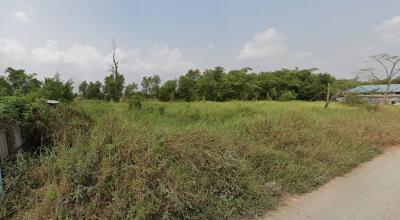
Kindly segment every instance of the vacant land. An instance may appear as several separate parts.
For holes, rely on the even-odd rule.
[[[0,211],[3,217],[31,219],[66,218],[136,218],[215,219],[253,217],[264,214],[268,209],[274,207],[284,194],[295,194],[311,191],[336,176],[344,174],[358,164],[375,156],[386,146],[400,143],[400,108],[386,106],[376,110],[371,110],[334,104],[325,110],[321,102],[228,102],[224,103],[206,102],[180,103],[145,102],[140,111],[129,110],[126,103],[112,103],[92,101],[76,101],[71,105],[75,109],[86,112],[94,119],[89,130],[74,127],[70,115],[54,136],[56,144],[37,157],[21,152],[10,166],[5,166],[5,183],[6,195],[1,201]]]

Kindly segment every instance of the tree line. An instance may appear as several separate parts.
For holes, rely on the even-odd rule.
[[[185,74],[175,79],[162,82],[159,75],[144,76],[140,84],[141,88],[134,82],[125,85],[124,75],[119,73],[117,61],[112,66],[110,73],[103,81],[88,82],[84,81],[79,84],[78,94],[74,94],[72,80],[62,81],[58,74],[43,81],[36,79],[36,74],[29,74],[22,70],[7,68],[4,76],[0,76],[0,96],[29,95],[62,101],[72,101],[75,96],[80,96],[87,99],[111,100],[118,101],[122,98],[137,95],[147,99],[157,99],[163,101],[191,101],[200,100],[217,101],[240,100],[322,100],[326,97],[328,84],[332,84],[334,89],[340,89],[351,88],[361,83],[356,80],[339,80],[327,73],[317,73],[317,69],[283,69],[275,71],[255,73],[249,68],[227,71],[221,67],[207,69],[202,72],[197,69],[191,69]]]
[[[36,78],[36,74],[29,74],[24,71],[26,70],[18,69],[14,69],[10,67],[5,70],[5,76],[0,76],[0,97],[7,96],[26,96],[34,98],[38,97],[66,102],[72,101],[75,96],[73,92],[73,84],[72,80],[65,81],[61,80],[59,74],[57,74],[53,77],[46,77],[43,82]]]
[[[216,67],[202,72],[197,69],[191,69],[186,74],[182,75],[176,79],[168,80],[162,83],[159,75],[147,76],[143,77],[141,84],[141,90],[138,92],[138,84],[132,83],[126,86],[124,90],[120,89],[119,96],[115,101],[123,96],[139,95],[146,99],[157,99],[163,101],[193,101],[200,100],[217,101],[240,100],[322,100],[326,97],[328,83],[332,84],[334,88],[341,89],[353,87],[361,83],[355,80],[339,80],[327,73],[315,73],[317,69],[284,69],[276,71],[253,73],[250,68],[244,68],[237,70],[226,71],[221,67]],[[103,99],[110,100],[100,88],[107,88],[98,81],[89,83],[84,80],[79,87],[79,94],[83,97],[89,99]]]
[[[388,91],[391,84],[400,82],[400,69],[398,65],[400,61],[399,57],[386,54],[371,55],[372,62],[379,64],[385,74],[381,77],[378,71],[371,67],[360,70],[360,76],[364,75],[368,80],[363,82],[353,79],[337,79],[328,73],[320,73],[316,68],[306,69],[296,68],[265,72],[254,72],[251,68],[247,67],[240,69],[227,71],[221,66],[202,71],[195,69],[191,69],[185,74],[175,79],[162,82],[159,75],[145,76],[139,85],[134,82],[125,85],[125,76],[119,72],[119,65],[116,58],[117,44],[113,40],[112,45],[112,62],[109,73],[102,82],[98,81],[92,82],[82,81],[79,86],[77,95],[73,93],[73,81],[62,81],[58,73],[53,77],[46,78],[42,81],[36,79],[36,74],[29,74],[22,70],[14,69],[10,67],[5,70],[5,76],[0,76],[0,96],[10,96],[27,95],[67,102],[72,101],[74,97],[79,96],[87,99],[112,100],[118,102],[123,97],[128,98],[134,96],[146,99],[157,99],[163,101],[191,101],[200,100],[217,101],[240,100],[308,100],[312,101],[328,99],[338,93],[362,84],[378,83],[387,85]]]

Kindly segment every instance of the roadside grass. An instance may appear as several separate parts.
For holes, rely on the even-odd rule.
[[[385,106],[375,111],[333,103],[327,110],[321,102],[276,102],[272,101],[254,102],[237,101],[220,103],[208,102],[179,103],[145,102],[141,111],[128,111],[128,103],[110,103],[95,101],[77,101],[72,104],[73,108],[87,112],[93,117],[94,124],[89,134],[76,132],[73,139],[60,138],[55,146],[40,156],[35,157],[21,152],[10,165],[3,164],[4,169],[6,196],[0,201],[0,213],[4,218],[41,219],[65,218],[152,219],[206,219],[251,218],[262,215],[278,203],[283,194],[295,194],[309,192],[336,176],[346,173],[358,164],[370,159],[381,152],[383,147],[400,143],[400,110],[392,106]],[[61,127],[58,133],[71,135],[69,131]]]

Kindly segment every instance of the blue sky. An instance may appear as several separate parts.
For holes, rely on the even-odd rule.
[[[201,1],[179,0],[150,0],[144,1],[112,0],[71,0],[67,1],[45,0],[1,0],[0,5],[0,69],[4,69],[8,66],[25,69],[30,72],[37,72],[39,77],[50,76],[58,71],[64,79],[72,78],[77,82],[84,80],[102,80],[107,73],[112,37],[117,40],[119,48],[120,67],[128,82],[133,81],[139,82],[144,75],[158,74],[164,79],[171,79],[185,73],[188,68],[211,68],[218,65],[231,69],[247,66],[254,68],[256,71],[298,67],[305,68],[315,67],[339,77],[352,78],[357,70],[365,66],[369,55],[385,52],[400,56],[400,1],[344,0],[329,1],[303,0],[262,1],[258,0],[205,0]]]

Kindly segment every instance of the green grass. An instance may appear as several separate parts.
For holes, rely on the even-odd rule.
[[[95,121],[90,133],[73,132],[75,138],[59,138],[56,146],[40,157],[19,154],[13,166],[5,169],[5,181],[6,195],[1,201],[0,213],[6,218],[25,218],[29,219],[54,218],[90,218],[185,219],[207,219],[250,218],[261,215],[276,205],[284,194],[295,194],[309,192],[336,176],[344,174],[358,164],[372,158],[382,151],[383,147],[400,143],[400,109],[388,106],[372,111],[335,104],[324,110],[322,102],[241,102],[237,101],[221,103],[209,102],[177,103],[145,102],[141,111],[128,111],[127,103],[111,103],[91,101],[77,101],[72,104],[73,108],[88,112]],[[65,131],[60,128],[59,134],[70,137],[70,129]]]

